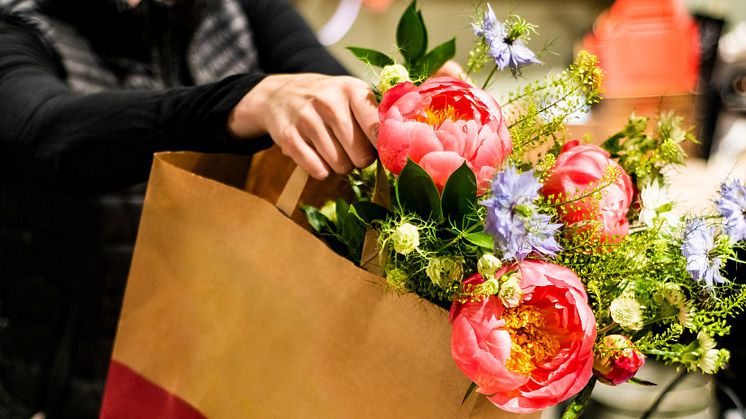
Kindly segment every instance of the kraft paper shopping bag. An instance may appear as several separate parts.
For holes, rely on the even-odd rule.
[[[450,329],[447,312],[411,294],[398,295],[387,290],[382,280],[332,252],[325,244],[280,212],[271,201],[243,190],[249,165],[248,157],[181,152],[156,154],[149,184],[122,311],[101,417],[320,418],[502,418],[522,416],[499,411],[482,397],[473,396],[461,403],[470,381],[462,375],[450,357]]]

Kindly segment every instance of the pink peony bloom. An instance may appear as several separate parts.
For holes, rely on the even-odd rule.
[[[503,410],[519,413],[533,412],[559,403],[575,395],[586,385],[592,374],[593,348],[596,335],[595,319],[581,281],[570,269],[544,261],[526,260],[516,265],[506,266],[495,274],[498,278],[506,272],[518,269],[523,297],[522,303],[514,308],[506,308],[495,295],[478,301],[454,302],[451,309],[452,337],[452,354],[458,367],[478,386],[477,391]],[[483,283],[483,278],[477,273],[464,281],[466,285]]]
[[[639,369],[644,363],[645,359],[644,355],[637,349],[628,337],[621,335],[609,335],[604,337],[601,343],[601,347],[596,351],[594,365],[594,373],[601,382],[612,385],[617,385],[625,382],[634,376]]]
[[[437,77],[429,80],[417,87],[410,82],[402,83],[386,91],[378,110],[381,123],[378,136],[378,149],[380,160],[387,169],[396,175],[400,173],[409,158],[420,165],[433,179],[437,187],[442,191],[448,177],[465,162],[476,176],[480,193],[485,190],[496,169],[513,148],[507,127],[499,106],[489,94],[463,81],[448,77]]]
[[[591,222],[599,222],[594,227],[593,235],[608,243],[616,243],[629,233],[627,215],[633,196],[633,187],[630,177],[617,163],[609,157],[609,153],[599,147],[588,144],[580,145],[576,139],[565,144],[558,157],[552,170],[541,191],[544,196],[554,195],[562,200],[573,200],[562,206],[558,210],[561,220],[568,226],[584,227]],[[602,186],[600,199],[590,193]],[[589,196],[576,199],[589,194]]]

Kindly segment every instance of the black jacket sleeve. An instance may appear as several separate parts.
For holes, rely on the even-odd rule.
[[[224,152],[252,152],[272,145],[267,136],[240,142],[229,137],[226,131],[227,115],[246,93],[265,77],[264,73],[233,76],[212,84],[161,90],[137,91],[123,90],[84,95],[74,93],[67,86],[57,59],[30,25],[15,16],[0,16],[0,149],[2,160],[15,162],[25,176],[31,176],[56,188],[87,194],[113,190],[146,180],[154,152],[166,150],[190,150]],[[320,45],[297,12],[284,0],[242,1],[250,22],[262,65],[267,73],[314,72],[345,75],[345,70]]]

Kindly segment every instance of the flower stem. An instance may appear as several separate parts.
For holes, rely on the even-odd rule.
[[[483,90],[486,90],[489,83],[491,79],[495,73],[498,68],[497,65],[495,65],[492,70],[489,74],[482,87]]]
[[[588,383],[579,394],[575,397],[562,414],[561,419],[578,419],[585,408],[590,398],[593,389],[596,383],[596,377],[591,377]]]
[[[597,335],[604,335],[618,326],[619,325],[615,322],[613,322],[609,324],[601,329],[597,330]]]

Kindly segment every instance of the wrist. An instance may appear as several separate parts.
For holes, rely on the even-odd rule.
[[[268,100],[276,89],[277,81],[277,76],[268,75],[264,78],[245,94],[229,113],[226,128],[230,136],[237,139],[245,139],[257,137],[268,133],[265,119],[265,115],[267,111],[266,106]]]

